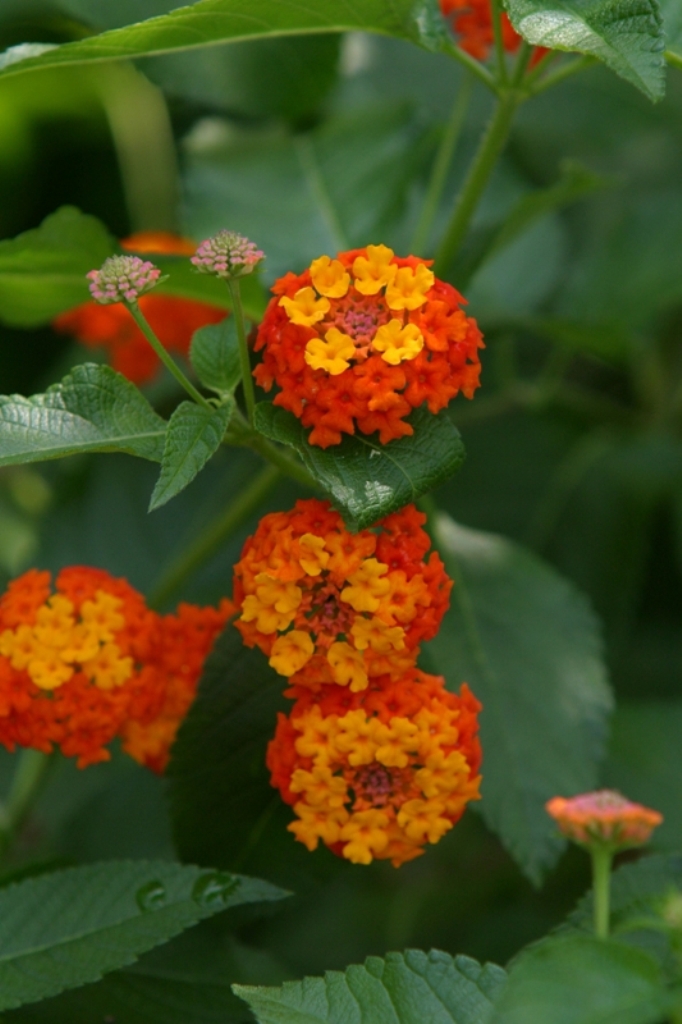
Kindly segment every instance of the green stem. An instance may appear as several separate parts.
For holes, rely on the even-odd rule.
[[[447,41],[442,51],[461,64],[485,85],[490,91],[496,95],[498,94],[498,86],[493,76],[481,61],[472,57],[453,42]]]
[[[667,50],[663,53],[666,60],[670,65],[682,70],[682,55],[679,55],[672,51]]]
[[[491,0],[491,8],[493,28],[497,66],[498,70],[498,82],[504,85],[508,83],[508,77],[502,27],[500,0]]]
[[[545,72],[548,66],[557,59],[558,52],[553,50],[548,50],[536,63],[525,79],[525,87],[532,88]]]
[[[279,469],[282,473],[306,487],[316,491],[320,491],[320,485],[301,463],[291,457],[282,449],[273,444],[261,434],[255,432],[245,435],[245,444]]]
[[[247,337],[246,337],[244,317],[239,280],[227,278],[227,283],[232,303],[234,318],[238,336],[242,378],[242,385],[247,412],[248,422],[252,427],[255,407],[255,395]]]
[[[445,128],[434,164],[421,215],[412,240],[411,252],[418,254],[425,250],[442,197],[451,163],[462,129],[470,102],[473,86],[473,82],[470,76],[466,76],[457,94],[450,118]]]
[[[7,800],[1,811],[0,822],[0,855],[6,853],[41,791],[46,780],[48,770],[52,763],[50,755],[31,749],[26,749],[20,754]]]
[[[520,85],[523,79],[533,54],[533,47],[524,39],[518,52],[518,58],[512,76],[512,84],[516,85]]]
[[[140,309],[137,303],[133,302],[126,305],[141,331],[149,342],[159,358],[182,387],[196,403],[207,409],[213,408],[188,379],[175,362],[156,336]]]
[[[482,138],[459,195],[448,226],[437,252],[434,270],[437,276],[441,277],[445,276],[467,232],[473,215],[498,159],[507,141],[516,110],[521,100],[520,95],[512,90],[503,94],[498,101],[494,114]]]
[[[593,875],[594,923],[595,934],[598,938],[605,939],[609,937],[610,915],[610,878],[613,852],[609,847],[596,845],[591,848]]]
[[[148,598],[150,605],[161,608],[191,575],[213,555],[230,535],[235,532],[261,503],[281,478],[281,471],[274,466],[270,465],[262,469],[246,488],[240,492],[238,497],[196,538],[170,566],[153,588]]]
[[[589,56],[584,56],[568,62],[551,74],[540,80],[533,88],[528,90],[530,95],[535,96],[559,84],[571,76],[596,64],[596,59]]]

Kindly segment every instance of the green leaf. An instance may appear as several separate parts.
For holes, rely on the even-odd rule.
[[[155,412],[135,385],[109,367],[95,364],[85,364],[77,367],[59,383],[50,387],[46,393],[28,398],[21,396],[0,396],[0,466],[41,461],[87,452],[121,451],[153,461],[162,462],[166,424]]]
[[[564,846],[543,806],[550,797],[588,790],[596,784],[598,763],[603,753],[606,723],[611,704],[597,623],[584,597],[538,558],[505,538],[460,527],[447,516],[439,513],[435,525],[436,542],[454,583],[450,607],[438,637],[428,646],[439,670],[456,689],[465,679],[483,705],[481,735],[484,754],[481,813],[529,877],[537,883]]]
[[[306,431],[294,415],[269,403],[259,403],[256,408],[255,427],[272,440],[289,445],[297,451],[307,469],[330,495],[351,530],[360,530],[422,496],[458,471],[464,460],[464,445],[446,410],[434,416],[424,407],[415,410],[408,419],[414,428],[414,435],[381,445],[375,435],[344,437],[341,443],[326,450],[309,444]]]
[[[7,324],[30,327],[46,322],[63,310],[89,299],[86,277],[87,272],[100,266],[115,250],[115,244],[105,228],[96,218],[84,214],[75,208],[67,206],[48,216],[38,228],[27,231],[13,239],[0,242],[0,319]]]
[[[190,361],[201,382],[205,387],[222,395],[234,391],[241,378],[241,369],[239,345],[234,318],[227,318],[220,323],[208,325],[195,332],[192,340],[190,352]]]
[[[255,241],[267,254],[265,270],[270,279],[308,264],[320,254],[367,244],[367,240],[386,240],[406,208],[416,173],[430,152],[424,147],[425,129],[411,105],[393,101],[362,105],[362,109],[336,114],[311,131],[288,134],[270,129],[260,132],[236,133],[232,124],[221,127],[219,121],[210,134],[199,131],[189,136],[185,148],[185,217],[190,230],[198,237],[214,233],[217,224],[226,223]]]
[[[671,1004],[665,988],[659,966],[644,952],[619,943],[585,936],[577,936],[550,943],[544,943],[522,954],[511,970],[508,981],[489,1024],[603,1024],[661,1024]]]
[[[161,471],[150,501],[149,511],[159,508],[185,488],[204,467],[220,446],[235,407],[234,399],[230,398],[217,408],[205,408],[191,401],[182,402],[173,413],[168,423],[161,465]]]
[[[514,28],[529,42],[535,45],[594,56],[639,89],[653,101],[661,99],[665,92],[665,73],[663,24],[657,0],[506,0],[507,9]]]
[[[98,979],[102,974],[133,962],[139,954],[152,948],[196,922],[232,905],[281,898],[286,894],[268,883],[243,877],[234,877],[161,861],[119,861],[74,868],[34,878],[0,890],[0,1010],[19,1006]]]
[[[364,0],[360,5],[348,0],[315,0],[314,4],[302,5],[291,0],[201,0],[164,15],[55,48],[38,56],[25,56],[24,51],[14,47],[0,57],[0,69],[10,74],[51,66],[136,57],[258,38],[299,34],[356,31],[372,32],[396,37],[432,48],[440,45],[442,36],[437,30],[438,23],[432,14],[433,6],[426,0]]]
[[[274,732],[277,712],[287,708],[281,679],[268,664],[266,657],[259,650],[246,648],[238,631],[230,624],[218,639],[206,663],[196,699],[178,734],[167,773],[170,783],[171,812],[177,846],[183,859],[204,864],[231,867],[241,864],[250,847],[259,840],[273,808],[282,802],[270,785],[265,762],[266,747]],[[285,833],[290,844],[294,845],[292,836]]]
[[[247,1002],[260,1024],[359,1024],[366,1021],[375,1024],[471,1024],[486,1024],[493,1005],[504,985],[506,976],[502,968],[489,964],[483,965],[465,956],[452,957],[435,949],[427,953],[416,950],[408,950],[403,953],[388,953],[385,958],[369,957],[362,966],[350,966],[344,972],[330,971],[322,978],[307,978],[302,982],[285,982],[281,988],[261,988],[233,985],[234,992]]]
[[[3,1024],[54,1024],[61,1021],[70,1024],[101,1024],[104,1020],[128,1024],[245,1024],[250,1017],[243,1003],[231,992],[231,982],[236,979],[248,984],[277,983],[287,975],[263,950],[253,953],[227,936],[216,934],[215,921],[206,925],[199,925],[145,955],[133,965],[111,973],[98,982],[62,994],[50,1000],[26,1006],[3,1015]]]

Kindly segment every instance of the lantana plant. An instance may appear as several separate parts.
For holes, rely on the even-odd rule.
[[[679,788],[675,766],[653,767],[651,720],[681,721],[678,706],[635,708],[629,681],[606,745],[615,700],[606,665],[622,673],[610,601],[638,614],[632,579],[646,579],[646,543],[634,544],[632,519],[659,515],[667,481],[680,519],[680,286],[676,276],[647,324],[638,318],[643,292],[628,254],[602,290],[621,290],[616,320],[590,322],[599,302],[581,281],[599,281],[599,251],[580,262],[582,238],[616,219],[606,203],[592,219],[568,207],[616,191],[616,179],[570,162],[542,188],[544,147],[523,142],[555,133],[571,157],[569,95],[635,94],[657,103],[682,65],[682,20],[673,0],[315,0],[202,0],[131,6],[54,0],[48,17],[0,16],[0,114],[34,104],[91,98],[112,149],[107,189],[84,193],[81,212],[64,184],[64,206],[0,246],[0,320],[10,329],[42,328],[56,357],[30,376],[37,393],[0,396],[0,779],[0,1012],[5,1020],[177,1024],[254,1019],[269,1023],[366,1021],[523,1024],[658,1023],[682,1019],[679,855],[672,852],[676,805],[659,780]],[[596,498],[583,518],[605,522],[597,544],[576,544],[583,479],[617,478],[627,515],[612,520]],[[567,855],[544,895],[536,893],[569,841],[590,852],[593,889],[565,916],[589,880],[583,857]],[[615,544],[612,587],[590,576],[603,548]],[[564,576],[517,540],[523,534],[562,569],[562,550],[581,547]],[[516,541],[488,530],[517,506]],[[542,446],[567,448],[547,480]],[[606,652],[598,618],[575,582],[588,586],[605,619]],[[673,217],[663,267],[681,251]],[[486,473],[511,484],[490,501]],[[647,480],[647,501],[631,496],[633,477]],[[244,903],[260,904],[239,916],[220,913]],[[407,90],[418,113],[394,101]],[[432,111],[450,94],[449,118]],[[668,567],[652,540],[658,575]],[[655,124],[642,99],[637,117]],[[460,477],[470,429],[472,454]],[[510,960],[506,968],[470,956]],[[532,428],[519,434],[519,409]]]

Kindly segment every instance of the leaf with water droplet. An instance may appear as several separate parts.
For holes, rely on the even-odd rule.
[[[158,880],[152,880],[139,888],[136,894],[136,902],[142,911],[156,910],[165,904],[166,900],[166,889],[162,882]]]
[[[200,877],[193,886],[192,897],[201,907],[213,907],[224,904],[240,883],[239,879],[226,872],[211,872]]]

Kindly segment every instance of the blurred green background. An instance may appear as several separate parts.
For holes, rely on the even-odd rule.
[[[682,721],[682,198],[682,74],[670,72],[667,99],[656,106],[605,70],[594,68],[526,104],[476,218],[481,238],[521,201],[558,181],[567,160],[592,173],[590,194],[534,220],[514,241],[478,267],[472,246],[452,273],[486,335],[483,385],[472,404],[460,398],[449,409],[469,451],[464,470],[435,495],[437,502],[465,526],[501,533],[533,549],[584,590],[601,618],[617,706],[603,781],[664,812],[666,819],[653,844],[663,850],[679,848],[682,808],[679,738]],[[137,66],[62,69],[0,82],[0,237],[13,237],[67,202],[102,219],[118,238],[139,227],[175,227],[198,239],[224,226],[247,233],[267,252],[267,282],[288,269],[297,271],[321,252],[380,240],[402,252],[409,249],[436,149],[464,74],[452,61],[388,39],[354,35],[250,43],[146,60]],[[565,855],[540,892],[533,888],[474,811],[443,842],[398,872],[380,863],[361,870],[339,862],[325,851],[296,860],[296,898],[264,917],[244,913],[225,955],[241,980],[270,980],[342,966],[388,949],[437,947],[501,962],[561,920],[588,883],[587,860],[573,850]],[[148,592],[173,556],[252,474],[257,461],[246,453],[222,451],[200,478],[169,507],[146,516],[155,467],[116,455],[1,471],[0,480],[0,570],[6,579],[34,563],[49,569],[76,562],[101,565]],[[63,763],[22,841],[18,863],[82,861],[110,856],[173,856],[162,782],[123,759],[82,772]],[[5,0],[0,5],[0,48],[28,41],[57,42],[171,9],[174,2],[67,0],[57,5]],[[47,328],[28,332],[0,325],[0,392],[38,392],[85,356],[82,349]],[[177,595],[192,601],[212,602],[231,590],[231,567],[255,518]],[[446,191],[451,202],[486,117],[491,99],[476,85]],[[268,508],[288,507],[298,492],[288,484],[272,495]],[[6,1018],[48,1021],[51,1002]],[[175,397],[163,380],[148,391],[164,410]],[[77,993],[69,1011],[80,1021]],[[215,937],[216,922],[201,927]]]

